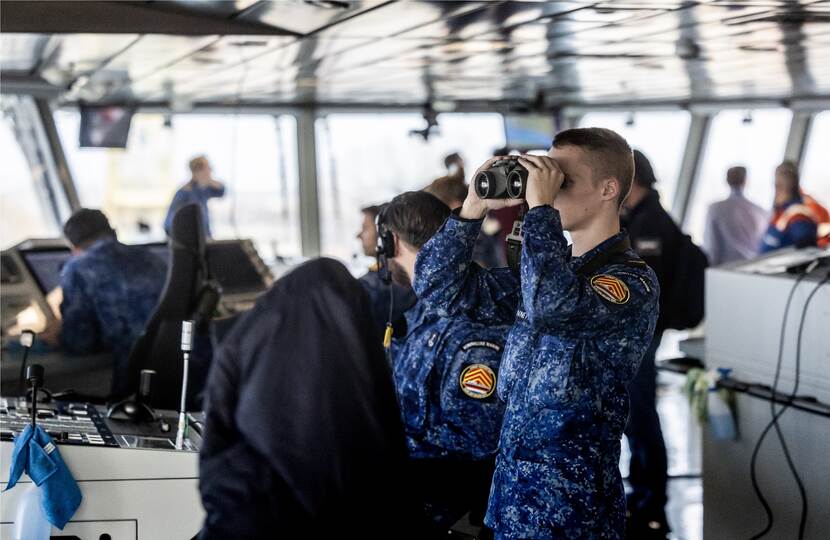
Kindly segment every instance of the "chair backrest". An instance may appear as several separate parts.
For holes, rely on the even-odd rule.
[[[169,240],[170,260],[166,282],[159,301],[148,321],[142,334],[132,348],[128,362],[127,388],[130,393],[137,391],[141,369],[153,369],[156,373],[152,385],[152,397],[150,403],[151,407],[178,410],[180,403],[183,363],[181,344],[182,321],[193,319],[197,310],[201,294],[209,280],[208,267],[205,255],[205,237],[201,211],[198,205],[190,204],[180,208],[173,217]],[[207,371],[205,366],[194,366],[192,361],[188,387],[188,403],[192,405],[196,395],[204,384],[202,373]]]

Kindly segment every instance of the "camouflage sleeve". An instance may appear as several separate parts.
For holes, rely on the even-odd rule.
[[[652,332],[658,310],[659,287],[652,271],[646,267],[636,268],[620,265],[609,266],[601,274],[586,276],[575,273],[568,263],[569,257],[558,211],[548,206],[531,209],[525,219],[523,230],[523,249],[521,267],[522,291],[525,311],[530,322],[542,331],[567,325],[586,331],[610,330],[626,324],[631,316],[641,316],[644,312],[652,321]]]
[[[99,343],[99,332],[97,319],[93,310],[91,301],[85,290],[83,279],[80,273],[70,266],[66,267],[61,277],[61,283],[63,298],[60,309],[62,318],[61,341],[62,348],[67,352],[75,354],[88,354],[96,351]]]
[[[517,276],[507,268],[484,269],[472,261],[473,251],[483,220],[464,220],[454,213],[441,228],[419,251],[416,261],[413,287],[417,296],[429,309],[437,312],[439,316],[446,317],[464,314],[474,321],[484,323],[509,324],[513,321],[519,300],[520,289]]]

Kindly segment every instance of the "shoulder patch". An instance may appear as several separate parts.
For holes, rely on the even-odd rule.
[[[496,387],[496,376],[492,369],[483,364],[471,364],[464,369],[461,374],[459,380],[460,387],[464,394],[475,399],[484,399],[492,395]]]
[[[626,284],[621,280],[613,276],[606,274],[601,274],[593,277],[590,282],[591,286],[597,294],[607,301],[617,304],[623,304],[627,303],[630,297],[630,292]]]

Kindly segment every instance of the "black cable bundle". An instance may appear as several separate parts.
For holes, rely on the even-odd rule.
[[[750,474],[754,492],[764,508],[766,515],[767,523],[762,531],[752,536],[750,540],[757,540],[768,534],[774,524],[774,515],[770,506],[758,484],[756,473],[757,457],[763,442],[770,430],[774,427],[785,457],[788,466],[798,487],[801,501],[801,508],[798,539],[803,540],[808,512],[808,499],[803,483],[790,454],[788,446],[779,424],[779,419],[790,407],[797,396],[800,384],[800,373],[801,347],[804,323],[808,307],[814,296],[824,284],[830,281],[830,272],[826,275],[810,293],[805,301],[800,317],[796,341],[795,375],[793,388],[781,409],[777,410],[775,403],[782,365],[786,325],[789,313],[790,305],[796,289],[807,273],[802,273],[797,278],[789,294],[785,307],[784,317],[782,324],[776,368],[770,402],[771,419],[761,434],[753,450],[750,466]]]

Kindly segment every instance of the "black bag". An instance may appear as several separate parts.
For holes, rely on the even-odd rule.
[[[700,324],[704,316],[705,278],[705,270],[709,264],[705,254],[692,240],[690,236],[679,232],[675,272],[670,290],[663,293],[668,295],[665,304],[664,327],[678,330],[683,330],[693,328]]]

